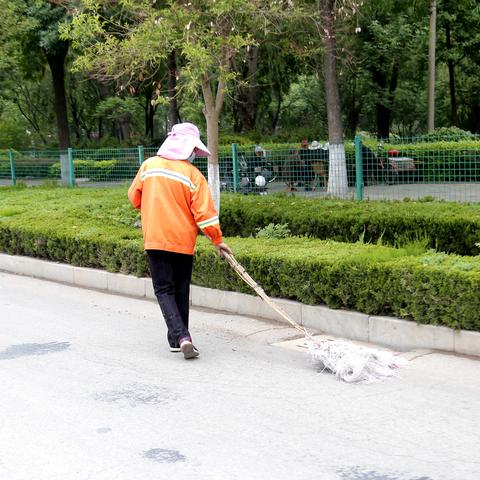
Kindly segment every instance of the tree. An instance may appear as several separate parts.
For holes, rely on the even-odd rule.
[[[328,193],[334,196],[343,196],[347,193],[348,188],[345,153],[343,141],[343,130],[341,114],[341,108],[336,69],[336,58],[337,54],[336,47],[335,16],[335,0],[323,0],[320,4],[321,26],[323,31],[322,40],[324,47],[324,75],[329,137],[329,168]]]
[[[233,130],[237,133],[266,132],[274,132],[278,124],[282,108],[283,101],[288,94],[290,85],[296,80],[301,73],[305,73],[305,67],[298,62],[291,50],[291,40],[287,30],[282,30],[281,23],[288,23],[287,9],[271,17],[272,24],[270,29],[254,33],[257,45],[244,49],[235,57],[233,68],[237,75],[234,82],[232,103],[233,117]]]
[[[436,0],[430,0],[430,28],[429,32],[428,69],[428,115],[427,128],[428,132],[433,132],[435,125],[435,73],[436,71],[435,67],[436,63],[436,28],[437,4]]]
[[[319,0],[314,4],[306,4],[302,10],[299,19],[305,26],[298,42],[302,45],[301,54],[316,57],[323,54],[323,71],[329,140],[329,168],[328,193],[333,196],[344,197],[348,191],[346,161],[343,137],[342,112],[337,74],[337,31],[349,25],[349,21],[358,10],[360,3],[355,0]],[[308,36],[308,24],[313,25],[316,36]],[[319,65],[316,61],[313,65]]]
[[[103,78],[114,79],[124,88],[145,76],[146,72],[155,72],[170,58],[173,52],[179,57],[178,72],[179,85],[171,87],[166,97],[158,93],[157,102],[164,102],[172,98],[173,90],[190,94],[194,97],[201,91],[203,99],[203,111],[207,127],[207,141],[211,154],[208,166],[208,178],[216,206],[219,207],[220,189],[218,161],[218,124],[229,82],[237,76],[233,70],[233,58],[241,51],[256,44],[253,36],[261,11],[254,0],[224,0],[192,1],[186,4],[171,0],[159,5],[150,1],[122,2],[116,15],[108,15],[111,8],[109,0],[82,0],[80,4],[81,10],[76,14],[72,23],[64,29],[64,38],[69,38],[80,53],[74,64],[77,70],[92,72]],[[78,7],[78,2],[71,2],[72,7]]]
[[[13,148],[18,149],[31,147],[31,139],[32,131],[28,129],[29,126],[18,110],[13,102],[9,101],[0,101],[0,149],[7,149]]]
[[[363,113],[374,118],[375,124],[371,128],[376,131],[377,138],[384,139],[389,137],[395,117],[397,89],[402,87],[404,79],[412,80],[421,74],[424,83],[422,62],[411,69],[412,62],[422,55],[426,55],[426,48],[419,50],[418,46],[423,44],[426,39],[425,33],[426,25],[424,18],[426,11],[414,2],[396,2],[389,0],[371,0],[360,10],[359,21],[359,33],[355,36],[356,42],[354,53],[363,87],[364,97]]]
[[[437,47],[439,64],[446,64],[448,72],[448,82],[449,114],[447,121],[452,125],[464,128],[478,128],[466,119],[472,112],[466,113],[466,105],[478,90],[478,83],[473,79],[478,78],[478,52],[480,48],[480,33],[477,27],[480,21],[480,5],[474,0],[443,0],[439,2],[437,15],[438,23]],[[475,111],[475,99],[472,104]],[[443,96],[439,93],[439,101]],[[440,83],[437,88],[443,88]]]
[[[54,105],[57,123],[58,143],[60,148],[65,149],[70,145],[65,86],[65,74],[64,65],[69,46],[68,42],[59,38],[59,26],[68,19],[65,9],[53,1],[28,0],[22,1],[18,0],[12,1],[0,0],[0,8],[2,12],[0,40],[3,54],[15,59],[17,67],[24,71],[27,78],[29,69],[42,70],[44,63],[39,61],[39,57],[45,59],[51,72],[54,96]]]

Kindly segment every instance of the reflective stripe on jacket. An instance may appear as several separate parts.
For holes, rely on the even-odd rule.
[[[140,166],[139,170],[128,191],[129,200],[135,208],[141,210],[142,227],[145,249],[165,250],[185,254],[193,254],[199,227],[214,244],[222,243],[222,233],[220,228],[218,216],[206,179],[198,169],[186,160],[170,160],[156,156],[148,159]]]

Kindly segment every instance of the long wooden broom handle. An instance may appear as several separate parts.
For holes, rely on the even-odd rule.
[[[273,309],[282,317],[296,329],[302,332],[302,333],[313,341],[316,342],[312,335],[306,330],[306,328],[300,325],[295,321],[279,306],[274,303],[259,284],[253,280],[242,265],[237,261],[233,255],[226,252],[222,252],[223,256],[239,276]]]

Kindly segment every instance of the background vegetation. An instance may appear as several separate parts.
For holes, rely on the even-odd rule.
[[[205,51],[176,48],[170,57],[163,55],[160,25],[144,25],[145,38],[158,43],[158,61],[153,69],[141,63],[137,70],[118,73],[123,60],[120,53],[114,59],[117,69],[95,74],[77,67],[79,58],[84,58],[87,47],[75,41],[75,34],[65,35],[85,4],[96,5],[101,19],[117,21],[118,29],[142,25],[141,10],[174,9],[178,2],[81,1],[0,0],[0,148],[96,147],[122,145],[159,145],[173,121],[188,120],[205,127],[201,86],[186,88],[185,77],[198,75],[191,63],[195,53],[197,64],[205,59]],[[307,12],[311,2],[258,2],[256,21],[225,16],[221,19],[234,21],[246,40],[243,45],[232,37],[237,52],[229,64],[229,82],[220,119],[220,142],[296,142],[305,137],[311,139],[327,139],[327,118],[322,69],[323,47],[306,24],[301,28],[294,21]],[[390,0],[371,0],[363,4],[352,1],[335,2],[354,13],[337,19],[338,79],[345,137],[351,138],[358,129],[383,137],[389,134],[416,135],[425,132],[427,113],[427,63],[429,0],[402,2]],[[464,131],[480,133],[480,5],[474,0],[438,0],[437,41],[436,123],[438,127],[456,127]],[[147,46],[139,40],[117,50],[141,62]],[[247,2],[225,0],[216,3],[226,8],[247,12]],[[94,35],[92,24],[75,25],[78,35]],[[115,34],[115,22],[109,31]],[[288,3],[290,10],[282,17]],[[212,23],[218,19],[213,11]],[[265,31],[266,17],[270,26]]]

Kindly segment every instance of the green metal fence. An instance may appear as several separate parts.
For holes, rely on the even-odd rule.
[[[31,184],[43,183],[47,180],[53,182],[62,180],[60,168],[57,171],[54,167],[55,164],[61,164],[68,165],[68,151],[64,150],[24,151],[5,150],[0,152],[0,184],[4,185],[7,178],[13,186],[19,181],[27,182]],[[68,166],[64,170],[68,170]],[[68,178],[64,180],[68,182]]]
[[[469,139],[433,138],[399,138],[381,142],[369,139],[358,139],[357,153],[360,157],[363,170],[361,184],[356,186],[360,191],[355,198],[382,199],[434,199],[467,202],[480,202],[480,136],[472,135]]]
[[[356,137],[354,141],[345,141],[345,151],[346,175],[342,197],[356,199],[434,199],[467,202],[480,202],[480,136],[472,136],[466,139],[436,138],[405,138],[380,141],[367,137]],[[220,148],[219,157],[221,190],[249,194],[281,193],[311,197],[325,197],[331,195],[332,188],[339,179],[330,172],[332,165],[332,150],[327,142],[312,142],[302,145],[229,146]],[[0,185],[14,185],[20,182],[28,185],[59,184],[74,186],[108,186],[131,182],[143,160],[156,154],[157,148],[140,146],[133,148],[72,149],[64,150],[30,151],[0,150]],[[204,175],[208,175],[207,159],[197,158],[194,163]]]

